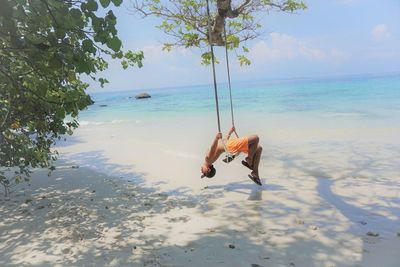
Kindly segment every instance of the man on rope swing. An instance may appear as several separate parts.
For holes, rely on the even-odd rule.
[[[262,185],[259,176],[258,169],[262,151],[262,148],[259,144],[259,138],[257,135],[253,135],[245,136],[240,138],[236,138],[230,139],[231,134],[236,131],[234,127],[232,127],[227,135],[225,144],[226,148],[229,153],[234,154],[241,152],[249,155],[241,163],[248,168],[253,171],[248,176],[253,182],[261,186]],[[201,171],[202,173],[201,178],[206,177],[211,178],[215,175],[216,171],[213,164],[225,150],[224,144],[218,140],[222,139],[222,133],[217,133],[210,148],[205,157],[205,161],[201,167]]]

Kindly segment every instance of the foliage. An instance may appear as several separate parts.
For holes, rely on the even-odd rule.
[[[51,152],[51,146],[65,134],[71,134],[74,129],[78,127],[77,114],[93,102],[84,90],[89,86],[80,79],[86,75],[103,85],[108,81],[103,78],[97,78],[96,73],[108,68],[104,56],[120,59],[123,67],[126,68],[130,65],[137,65],[141,68],[142,53],[123,52],[121,41],[117,35],[115,14],[110,10],[104,10],[112,3],[118,7],[123,0],[89,0],[85,1],[73,0],[0,0],[0,183],[7,187],[14,182],[18,182],[29,176],[31,167],[50,167],[58,154]],[[99,11],[99,3],[104,9]],[[13,176],[5,175],[11,171]]]
[[[131,0],[134,12],[144,17],[152,16],[163,19],[158,28],[171,37],[173,41],[164,44],[164,49],[169,51],[174,47],[182,46],[187,48],[194,47],[205,51],[202,55],[202,64],[210,64],[210,56],[206,49],[210,43],[221,46],[225,45],[224,36],[224,26],[226,29],[226,45],[229,50],[235,50],[239,61],[241,65],[247,65],[251,62],[243,55],[249,51],[245,45],[239,46],[244,42],[254,39],[260,35],[261,24],[259,22],[262,16],[273,10],[287,12],[291,13],[297,10],[306,8],[306,6],[302,1],[294,0],[243,0],[239,1],[229,0],[209,0],[211,11],[210,18],[207,14],[207,0],[140,0]]]

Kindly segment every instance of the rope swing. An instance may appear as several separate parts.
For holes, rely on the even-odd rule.
[[[217,119],[218,128],[218,132],[221,133],[220,115],[219,111],[218,92],[216,78],[215,62],[214,53],[214,46],[211,40],[212,40],[211,17],[210,13],[209,0],[206,0],[207,6],[208,23],[209,39],[213,75],[214,90],[216,107]],[[231,85],[230,70],[229,64],[228,49],[226,33],[226,25],[224,20],[224,32],[225,52],[226,62],[228,81],[229,93],[230,99],[231,119],[232,127],[235,127],[234,118],[233,106],[232,93]],[[226,147],[225,142],[223,142],[225,153],[226,151],[226,158],[222,161],[228,163],[234,159],[238,155],[233,155],[228,151]],[[237,138],[239,137],[235,129],[234,132]]]

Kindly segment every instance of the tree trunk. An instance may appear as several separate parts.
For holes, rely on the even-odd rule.
[[[214,22],[213,28],[211,32],[211,38],[210,42],[214,45],[220,46],[224,46],[225,44],[224,36],[223,36],[225,20],[227,18],[236,18],[239,14],[239,9],[233,10],[232,11],[231,0],[217,0],[217,6],[218,12],[215,17]],[[248,2],[250,1],[245,1]]]

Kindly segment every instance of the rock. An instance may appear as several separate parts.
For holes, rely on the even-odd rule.
[[[135,97],[136,99],[140,99],[151,98],[151,96],[149,94],[145,93],[139,93],[141,94],[137,94]]]
[[[25,202],[27,204],[33,201],[31,200],[33,199],[26,199]]]
[[[27,209],[22,209],[21,212],[22,214],[27,213],[29,213],[29,210]]]
[[[263,267],[261,265],[257,264],[251,264],[251,267]]]
[[[229,244],[229,248],[234,249],[235,247],[235,245],[231,244]]]
[[[72,165],[71,168],[75,169],[79,168],[79,165]]]
[[[295,220],[296,225],[297,224],[304,225],[304,220],[297,218]]]
[[[367,233],[368,236],[377,237],[379,236],[379,233],[370,231],[368,232]]]

